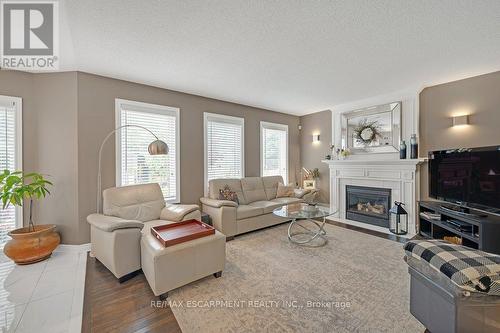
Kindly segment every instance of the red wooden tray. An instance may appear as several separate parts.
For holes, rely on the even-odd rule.
[[[151,230],[152,235],[161,243],[166,247],[174,245],[199,238],[210,235],[215,234],[215,229],[212,227],[200,221],[192,219],[193,220],[188,220],[171,224],[152,227]]]

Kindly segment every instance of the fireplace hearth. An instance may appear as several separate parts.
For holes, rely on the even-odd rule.
[[[389,227],[389,212],[391,200],[391,189],[359,186],[346,185],[346,219],[370,224],[383,227]]]

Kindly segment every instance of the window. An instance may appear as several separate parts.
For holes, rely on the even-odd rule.
[[[261,142],[261,176],[268,176],[281,175],[286,185],[288,181],[288,127],[287,125],[264,122],[260,122]]]
[[[244,119],[242,118],[209,113],[204,113],[204,131],[205,153],[205,195],[207,192],[209,180],[219,178],[240,178],[244,177]]]
[[[11,171],[18,170],[22,170],[22,102],[20,98],[0,96],[0,172],[6,169]],[[0,205],[0,244],[4,244],[9,238],[7,235],[8,232],[23,225],[22,218],[22,209],[19,207],[10,206],[3,211]]]
[[[167,143],[169,150],[168,155],[148,155],[148,145],[155,140],[154,136],[145,129],[136,127],[125,127],[118,132],[116,138],[116,180],[117,186],[150,183],[159,183],[166,201],[171,202],[179,202],[180,196],[179,181],[180,183],[179,171],[179,109],[165,106],[116,99],[116,127],[127,125],[137,125],[145,127],[152,132],[161,140]]]

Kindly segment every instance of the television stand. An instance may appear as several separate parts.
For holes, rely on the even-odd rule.
[[[467,207],[468,212],[458,211],[449,208],[449,205],[436,201],[420,201],[418,204],[418,234],[426,238],[445,239],[452,240],[465,246],[496,254],[500,254],[500,222],[500,216],[492,214],[487,214],[483,217],[484,212],[478,211]]]
[[[448,211],[455,212],[455,213],[474,218],[480,218],[487,217],[487,215],[483,213],[484,214],[476,213],[470,213],[470,208],[452,204],[441,204],[441,208]]]

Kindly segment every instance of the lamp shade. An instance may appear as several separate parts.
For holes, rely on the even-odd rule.
[[[169,151],[169,147],[168,146],[164,141],[160,140],[156,140],[152,142],[151,142],[148,147],[148,151],[150,155],[167,155]]]

